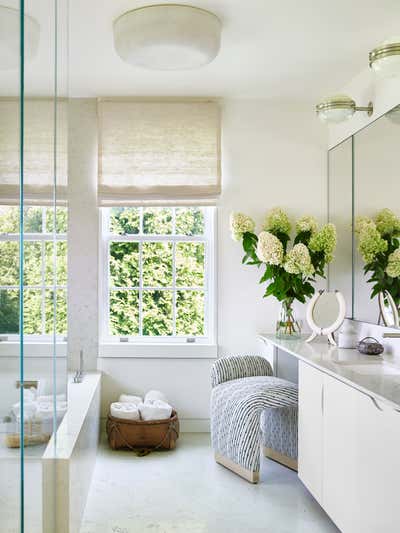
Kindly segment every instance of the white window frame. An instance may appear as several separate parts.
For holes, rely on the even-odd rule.
[[[99,316],[100,344],[104,346],[109,345],[127,346],[138,345],[169,345],[176,344],[189,346],[202,345],[215,345],[216,339],[216,282],[215,278],[216,272],[216,207],[204,207],[200,205],[192,207],[200,207],[204,209],[204,234],[191,236],[177,235],[134,234],[118,235],[109,233],[109,218],[110,208],[104,207],[100,208],[100,240],[99,263]],[[204,290],[204,301],[205,335],[192,337],[175,335],[167,336],[114,336],[109,334],[109,297],[110,289],[109,282],[110,278],[109,267],[110,263],[109,254],[110,242],[139,242],[139,287],[124,290],[137,290],[141,292],[154,289],[159,290],[171,290],[173,294],[173,316],[175,325],[175,308],[176,290],[185,290],[185,287],[175,287],[175,253],[173,253],[173,283],[170,287],[149,287],[143,288],[142,274],[141,253],[143,242],[173,242],[173,252],[177,242],[200,242],[205,244],[205,257],[204,286],[196,288],[186,288],[190,290]],[[143,208],[140,208],[140,227],[142,228]],[[173,216],[173,234],[175,231],[175,216]],[[166,205],[165,207],[175,210],[177,208]],[[140,331],[142,327],[142,321],[140,316]]]
[[[67,242],[67,233],[54,234],[41,232],[43,233],[24,233],[23,238],[23,242],[35,241],[41,243],[41,252],[42,270],[41,274],[42,280],[42,284],[38,285],[24,285],[23,289],[28,290],[32,289],[41,291],[41,303],[42,331],[45,331],[45,298],[46,290],[64,290],[67,298],[67,285],[47,285],[45,282],[45,243],[59,241]],[[29,343],[51,343],[54,339],[54,335],[43,333],[41,334],[24,334],[24,340]],[[19,334],[11,333],[0,333],[1,343],[5,344],[8,342],[15,343],[20,341]],[[0,233],[0,242],[19,242],[20,238],[20,233],[6,233]],[[42,208],[42,228],[46,228],[47,207],[43,206],[37,206]],[[19,290],[19,285],[0,285],[0,290]],[[67,334],[56,334],[55,338],[57,342],[65,342],[67,338]]]

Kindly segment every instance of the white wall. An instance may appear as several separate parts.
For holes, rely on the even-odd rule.
[[[260,353],[265,349],[256,338],[258,333],[274,331],[279,306],[274,299],[263,300],[263,288],[257,284],[260,274],[257,268],[241,266],[242,247],[230,238],[228,219],[232,210],[244,211],[256,219],[259,227],[267,209],[277,205],[287,208],[292,217],[310,212],[325,222],[326,209],[326,128],[320,125],[311,109],[279,107],[264,101],[232,101],[223,103],[222,165],[223,169],[223,193],[219,203],[218,216],[218,341],[220,354]],[[184,421],[183,428],[203,429],[208,418],[210,389],[209,378],[212,359],[148,359],[100,358],[98,367],[104,371],[102,412],[104,417],[110,401],[115,400],[121,391],[137,391],[142,393],[151,388],[159,388],[165,391]],[[300,315],[304,317],[304,307],[300,306]]]

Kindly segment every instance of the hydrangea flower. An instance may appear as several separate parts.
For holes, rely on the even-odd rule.
[[[317,231],[318,227],[317,220],[312,216],[303,216],[297,221],[296,225],[296,229],[297,233],[304,232],[310,232],[313,234]]]
[[[400,235],[400,220],[389,208],[385,208],[378,213],[375,218],[375,223],[378,230],[381,235]]]
[[[281,265],[283,261],[284,252],[282,243],[276,236],[268,232],[264,231],[259,234],[256,253],[260,261],[273,265]]]
[[[371,218],[364,216],[359,216],[356,218],[355,229],[355,233],[360,234],[363,229],[367,227],[371,227],[376,229],[376,226],[374,222]]]
[[[240,241],[244,233],[249,232],[254,232],[255,224],[254,220],[250,217],[242,213],[231,213],[230,218],[230,226],[232,237],[235,241]]]
[[[288,216],[281,208],[277,207],[270,210],[266,216],[263,228],[265,231],[273,233],[282,233],[289,234],[291,229],[291,225]]]
[[[372,262],[378,253],[381,253],[386,251],[388,247],[388,243],[382,238],[379,232],[374,225],[365,225],[361,230],[359,234],[359,244],[358,248],[361,255],[366,264]]]
[[[325,259],[327,263],[331,262],[333,258],[333,253],[335,249],[337,240],[336,235],[336,228],[332,223],[328,223],[321,228],[321,230],[314,234],[311,238],[309,243],[309,247],[311,251],[318,252],[323,252]]]
[[[309,252],[308,247],[300,242],[293,247],[287,255],[285,261],[284,265],[284,269],[289,273],[294,274],[301,274],[305,276],[312,276],[315,270],[312,264]]]
[[[390,277],[395,278],[400,277],[400,248],[399,248],[389,255],[387,269],[386,267],[386,272]]]

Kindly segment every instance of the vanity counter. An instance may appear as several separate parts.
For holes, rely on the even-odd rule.
[[[356,389],[379,400],[391,405],[394,409],[400,411],[400,367],[388,362],[380,356],[369,356],[361,354],[356,350],[339,348],[328,344],[326,339],[319,339],[309,343],[305,342],[305,336],[300,339],[294,340],[278,339],[274,334],[260,334],[259,339],[273,347],[284,351]]]

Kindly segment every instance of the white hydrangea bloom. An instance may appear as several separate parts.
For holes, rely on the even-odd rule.
[[[230,226],[232,237],[235,241],[240,241],[244,233],[249,232],[254,232],[255,224],[254,220],[250,217],[242,213],[237,212],[233,212],[230,216]]]
[[[308,247],[300,242],[293,247],[287,255],[285,260],[284,267],[287,272],[293,274],[301,274],[305,276],[312,276],[315,270],[312,264],[309,252]]]
[[[296,225],[296,229],[297,233],[305,232],[309,232],[314,233],[316,232],[318,228],[318,224],[316,219],[312,216],[307,216],[307,215],[302,217],[297,221]]]
[[[284,252],[282,243],[278,238],[269,232],[264,231],[259,234],[257,248],[256,253],[259,260],[265,263],[273,265],[281,265],[283,261]]]

